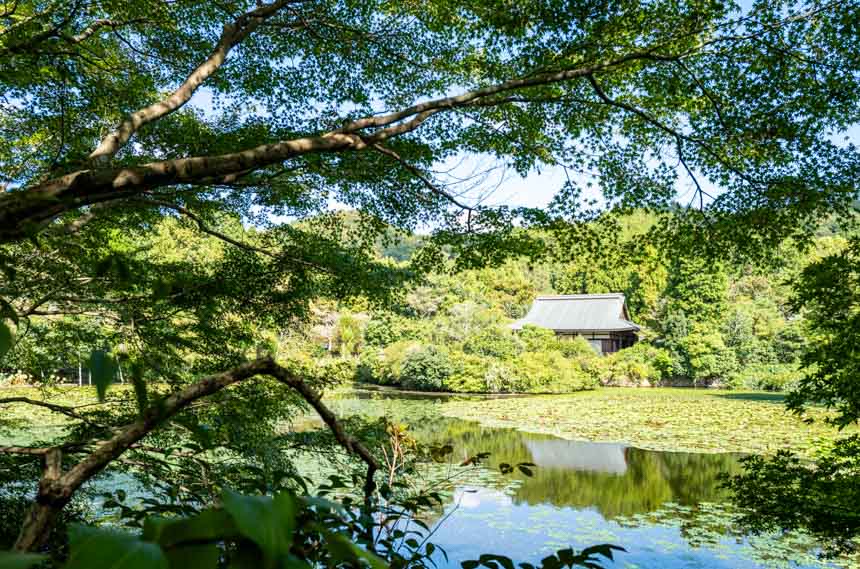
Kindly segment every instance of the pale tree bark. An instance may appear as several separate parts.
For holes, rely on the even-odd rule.
[[[87,206],[129,198],[144,192],[177,185],[214,185],[234,182],[239,177],[263,168],[305,155],[376,149],[386,140],[414,131],[436,114],[473,106],[484,106],[507,103],[506,94],[530,87],[555,84],[591,77],[595,73],[609,71],[634,61],[673,61],[683,55],[669,56],[643,51],[620,56],[609,61],[519,78],[452,96],[424,102],[393,113],[355,120],[336,130],[321,134],[272,143],[222,155],[189,157],[118,168],[95,168],[76,171],[17,192],[10,192],[0,196],[0,242],[20,239],[32,234],[64,213]]]
[[[96,162],[105,162],[115,155],[142,126],[159,119],[177,110],[186,104],[205,80],[218,70],[227,58],[230,50],[242,41],[267,19],[278,13],[281,9],[297,0],[281,0],[264,5],[242,15],[232,23],[225,26],[217,44],[207,59],[191,72],[181,85],[166,98],[131,114],[113,131],[104,137],[89,157]]]
[[[270,358],[262,358],[241,365],[227,371],[207,377],[171,395],[146,410],[134,421],[115,430],[109,439],[95,443],[95,448],[83,458],[64,471],[62,467],[63,447],[32,449],[17,447],[0,448],[0,452],[41,455],[43,459],[43,472],[35,499],[24,520],[14,547],[16,551],[33,551],[39,549],[48,538],[59,515],[79,488],[161,424],[199,399],[213,394],[231,385],[260,376],[270,376],[298,392],[307,403],[316,410],[341,446],[348,452],[360,458],[367,466],[366,493],[374,490],[373,476],[379,467],[377,460],[365,446],[346,432],[335,416],[323,403],[320,395],[302,379]]]

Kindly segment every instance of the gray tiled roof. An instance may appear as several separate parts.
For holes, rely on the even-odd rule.
[[[561,295],[537,297],[526,316],[510,325],[514,329],[521,329],[526,323],[559,331],[638,331],[640,327],[626,319],[627,315],[624,295],[619,293],[608,294]]]

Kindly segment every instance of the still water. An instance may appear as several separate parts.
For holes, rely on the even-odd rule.
[[[573,441],[509,429],[485,428],[476,423],[440,417],[444,401],[436,397],[420,397],[357,391],[329,403],[340,415],[386,416],[408,424],[410,432],[421,442],[434,445],[452,444],[456,460],[489,451],[485,476],[473,476],[454,483],[447,503],[435,520],[437,525],[432,541],[446,550],[450,560],[437,559],[440,567],[459,567],[462,560],[475,559],[482,553],[502,553],[518,561],[536,561],[562,547],[578,549],[598,543],[614,543],[628,550],[618,554],[612,567],[685,569],[690,568],[836,567],[817,560],[813,543],[802,535],[747,536],[732,523],[735,518],[719,485],[719,474],[736,472],[740,466],[736,455],[661,452],[638,449],[623,444]],[[498,474],[498,463],[515,463],[534,462],[533,477],[517,473],[503,477]]]

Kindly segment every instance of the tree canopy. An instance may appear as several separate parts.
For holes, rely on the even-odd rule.
[[[371,477],[376,463],[321,405],[313,370],[273,360],[271,346],[311,316],[311,299],[357,297],[381,303],[410,276],[451,263],[457,267],[500,263],[512,255],[540,256],[546,252],[540,231],[552,231],[572,241],[592,239],[579,222],[596,214],[582,196],[590,182],[600,187],[607,209],[647,208],[660,214],[648,233],[663,246],[724,256],[767,252],[784,240],[808,244],[823,216],[850,219],[860,177],[860,153],[840,137],[860,119],[860,5],[854,0],[821,1],[757,0],[746,6],[715,0],[522,1],[256,0],[201,2],[194,0],[6,0],[0,7],[0,355],[30,358],[30,363],[81,360],[83,346],[97,384],[124,367],[136,389],[110,412],[49,408],[81,423],[66,438],[31,447],[4,447],[7,453],[43,459],[37,498],[25,517],[17,548],[34,549],[45,543],[61,511],[85,482],[172,419],[178,430],[167,434],[250,457],[261,451],[259,433],[271,434],[275,395],[316,408],[342,446],[366,461]],[[563,169],[568,179],[545,210],[481,204],[466,181],[439,173],[443,165],[464,156],[486,156],[522,175],[549,167]],[[248,441],[227,426],[204,435],[195,402],[210,395],[231,408],[228,388],[241,394],[234,418],[260,415]],[[375,257],[371,245],[390,239],[393,230],[431,229],[432,233],[406,267]],[[414,370],[438,366],[442,356],[430,352],[412,362]],[[359,212],[348,219],[330,211],[337,204]],[[259,375],[278,381],[251,383]]]

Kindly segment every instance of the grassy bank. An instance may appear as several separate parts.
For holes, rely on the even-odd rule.
[[[637,389],[633,388],[604,388],[597,391],[563,395],[469,401],[451,401],[442,406],[442,412],[448,416],[477,421],[487,426],[507,427],[581,440],[624,442],[641,448],[670,451],[711,452],[773,453],[780,449],[789,449],[809,457],[818,442],[836,439],[841,434],[821,421],[827,416],[823,410],[813,409],[806,416],[816,420],[811,426],[785,411],[782,395],[762,392],[682,389],[674,388]]]

